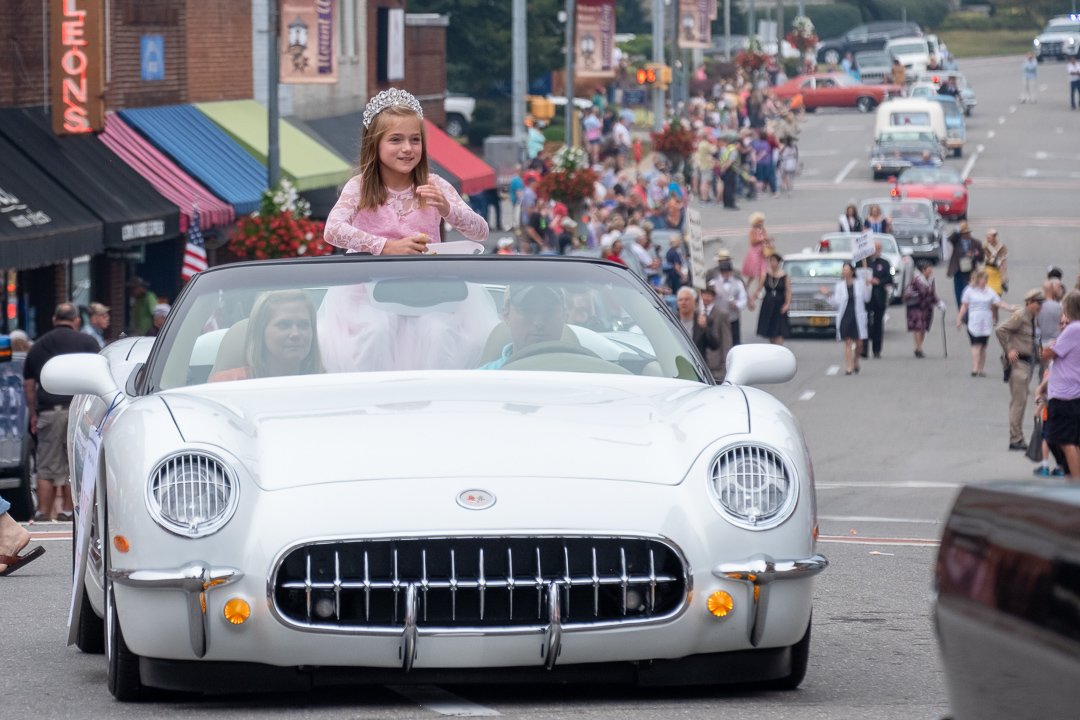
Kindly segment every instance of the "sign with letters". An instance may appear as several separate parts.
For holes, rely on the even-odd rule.
[[[164,37],[159,34],[143,34],[140,39],[140,72],[142,81],[163,81],[165,77],[164,48]]]
[[[575,26],[576,37],[575,48],[575,73],[578,77],[599,79],[614,78],[616,69],[614,60],[615,40],[615,0],[577,0]]]
[[[852,246],[852,260],[856,263],[874,254],[875,246],[871,232],[864,232],[855,237]]]
[[[685,239],[690,258],[691,280],[692,287],[700,291],[706,287],[706,263],[700,211],[693,209],[688,209],[686,215],[686,222],[687,230]]]
[[[48,17],[50,42],[50,101],[53,130],[59,135],[99,132],[104,129],[104,23],[103,0],[50,0]]]

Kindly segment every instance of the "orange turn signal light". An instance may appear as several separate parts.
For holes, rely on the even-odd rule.
[[[130,551],[130,544],[126,537],[122,535],[114,535],[113,540],[114,548],[121,553],[126,553]]]
[[[707,598],[707,609],[714,617],[721,618],[725,617],[732,612],[734,604],[732,596],[727,591],[715,591]]]
[[[227,621],[235,625],[243,624],[250,616],[251,610],[249,603],[241,598],[231,598],[225,603],[224,610],[224,615]]]

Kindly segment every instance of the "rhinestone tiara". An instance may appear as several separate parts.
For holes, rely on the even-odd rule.
[[[404,107],[416,113],[422,121],[423,113],[421,105],[411,93],[397,88],[391,88],[380,92],[368,101],[363,114],[363,125],[366,130],[373,120],[379,113],[388,108],[394,106]]]

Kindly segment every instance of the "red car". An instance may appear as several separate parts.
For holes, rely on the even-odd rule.
[[[853,107],[867,113],[889,97],[903,95],[903,87],[890,84],[878,84],[870,85],[859,83],[848,74],[843,72],[832,72],[798,76],[772,89],[777,98],[789,101],[800,94],[806,111],[811,113],[819,107]]]
[[[956,170],[948,166],[930,167],[916,167],[904,169],[896,180],[891,193],[893,197],[912,198],[925,198],[932,201],[938,214],[947,219],[967,219],[969,199],[968,187],[971,179],[963,179]]]

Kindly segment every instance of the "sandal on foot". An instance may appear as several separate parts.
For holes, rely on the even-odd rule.
[[[8,575],[36,559],[45,553],[45,547],[39,546],[22,555],[12,556],[0,554],[0,564],[6,565],[6,568],[0,572],[0,577]]]
[[[36,523],[41,522],[47,522],[51,521],[51,518],[43,512],[37,511],[33,517],[32,522]]]

